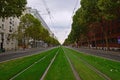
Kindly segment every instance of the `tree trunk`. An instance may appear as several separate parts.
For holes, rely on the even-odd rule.
[[[104,33],[105,37],[106,45],[108,52],[110,50],[109,47],[108,39],[107,32]]]
[[[97,43],[95,34],[94,35],[95,46],[97,50]]]
[[[87,39],[89,50],[91,48],[90,45],[90,41],[91,40]]]
[[[105,39],[105,45],[106,45],[107,50],[111,50],[109,49],[108,36],[107,34],[108,33],[108,30],[107,29],[105,30],[104,27],[106,27],[106,25],[104,24],[104,22],[103,22],[103,17],[101,21],[101,26],[102,26],[102,33],[103,33],[103,36],[104,38],[103,39]],[[106,23],[106,21],[105,22]],[[105,26],[104,26],[105,25]],[[107,25],[108,26],[108,25]],[[103,41],[104,41],[104,40]]]

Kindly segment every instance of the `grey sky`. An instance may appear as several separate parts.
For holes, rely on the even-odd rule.
[[[51,14],[51,20],[47,12],[44,2],[44,0],[26,0],[28,1],[28,5],[27,6],[37,9],[45,21],[48,25],[51,30],[55,35],[61,43],[63,43],[65,38],[67,38],[68,35],[71,29],[72,18],[72,14],[75,7],[77,1],[76,11],[79,7],[80,1],[78,0],[45,0],[46,3],[48,8],[49,8],[49,10]]]

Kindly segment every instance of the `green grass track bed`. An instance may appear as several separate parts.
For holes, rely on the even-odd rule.
[[[42,70],[44,70],[44,67],[48,65],[47,64],[48,64],[49,64],[49,60],[54,54],[58,49],[56,48],[54,49],[40,53],[41,54],[31,55],[33,56],[28,56],[21,58],[16,59],[1,63],[0,64],[0,80],[7,80],[11,78],[25,69],[35,62],[39,60],[39,59],[44,57],[45,56],[49,54],[51,54],[51,55],[47,57],[49,58],[44,58],[48,60],[45,61],[43,60],[41,68],[40,67],[38,72],[37,70],[37,73],[35,74],[36,73],[32,73],[32,76],[31,73],[30,74],[31,76],[32,77],[39,73],[39,79],[40,77],[42,71],[43,72]],[[34,70],[33,68],[30,72],[31,72],[36,70],[37,67],[38,69],[38,66],[40,66],[39,64]],[[28,75],[27,72],[25,72],[26,76]],[[43,64],[43,63],[47,63],[45,64]],[[38,64],[40,63],[36,63]],[[41,71],[40,73],[39,70],[40,71]],[[21,80],[20,78],[19,80]],[[24,80],[23,78],[22,80]],[[31,80],[33,79],[29,79]]]
[[[89,68],[89,67],[85,65],[86,64],[81,61],[81,59],[80,61],[78,57],[71,52],[71,50],[65,49],[64,48],[65,52],[70,59],[72,63],[77,71],[79,75],[82,80],[104,80],[104,78],[100,77],[97,73]]]
[[[65,48],[63,49],[67,51],[67,56],[68,54],[70,58],[71,56],[72,62],[73,60],[76,66],[76,68],[80,69],[80,67],[82,67],[77,65],[80,64],[80,60],[79,62],[78,59],[80,59],[94,67],[101,72],[106,75],[112,80],[120,80],[120,62],[109,60],[105,58],[100,57],[91,55],[89,54],[80,53],[74,50],[69,49]],[[88,72],[84,66],[83,68],[85,70],[82,70]],[[90,79],[93,80],[103,80],[99,78],[100,79]],[[91,73],[91,77],[93,75],[95,75]],[[75,55],[76,57],[76,58],[72,56]],[[83,76],[86,77],[87,77],[87,75]],[[79,58],[76,60],[74,59]],[[79,73],[82,71],[80,70],[77,71],[81,71]],[[82,73],[81,72],[82,75],[81,76],[84,74]],[[86,80],[88,79],[83,79]],[[76,62],[78,61],[78,63]],[[90,80],[89,78],[88,80]]]
[[[75,80],[74,74],[73,73],[68,62],[64,53],[62,49],[60,47],[59,51],[58,55],[57,55],[55,60],[48,71],[48,72],[45,77],[44,80]]]
[[[39,80],[43,74],[50,63],[52,58],[53,58],[56,52],[53,53],[49,55],[44,59],[34,65],[27,70],[23,73],[14,79],[15,80],[21,80],[19,79],[26,80]]]
[[[44,52],[33,55],[20,58],[14,59],[9,61],[3,62],[0,63],[0,80],[8,80],[14,77],[15,78],[11,80],[40,80],[40,79],[45,72],[48,67],[53,59],[55,58],[52,58],[56,55],[55,59],[48,70],[47,74],[45,75],[44,80],[76,80],[75,76],[67,59],[67,57],[69,58],[71,62],[73,67],[78,74],[81,80],[108,80],[103,75],[99,73],[100,72],[107,76],[112,80],[120,80],[120,62],[113,61],[102,57],[94,56],[89,54],[81,53],[71,49],[63,47],[59,47],[59,48],[55,48]],[[57,56],[56,54],[57,52],[58,51],[58,52]],[[96,71],[100,71],[98,72]],[[59,49],[59,52],[58,50]]]

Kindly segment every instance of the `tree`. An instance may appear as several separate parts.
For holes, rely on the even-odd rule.
[[[99,0],[97,6],[98,4],[98,8],[102,11],[100,13],[103,17],[104,19],[109,20],[113,19],[118,18],[120,17],[120,0]]]
[[[35,43],[36,40],[40,40],[41,39],[41,35],[43,35],[43,27],[38,19],[34,18],[31,14],[25,14],[25,15],[21,17],[20,22],[21,20],[20,24],[18,28],[18,33],[17,34],[19,45],[25,46],[29,44],[29,40],[32,39],[33,39]]]
[[[99,11],[101,18],[101,23],[102,29],[105,39],[107,50],[109,50],[108,34],[109,32],[108,31],[110,30],[104,30],[109,28],[106,27],[109,27],[108,22],[110,23],[111,21],[116,19],[116,20],[120,18],[120,0],[99,0],[97,5],[98,5],[99,10],[100,8],[100,13]]]
[[[100,28],[102,32],[101,34],[102,34],[104,38],[103,37],[103,41],[105,40],[106,45],[107,49],[109,49],[108,36],[109,30],[106,29],[110,26],[109,23],[113,21],[111,20],[119,20],[120,16],[120,0],[91,0],[93,1],[89,0],[81,0],[81,8],[77,10],[76,14],[74,15],[73,20],[72,29],[68,37],[65,41],[65,43],[69,43],[70,44],[75,42],[73,41],[80,41],[84,40],[84,42],[87,38],[88,44],[90,43],[89,34],[91,31],[94,35],[94,39],[95,45],[97,48],[96,34],[98,33],[97,31],[99,26],[99,30]]]
[[[30,14],[25,14],[25,15],[21,17],[20,22],[21,20],[20,25],[18,28],[18,32],[17,35],[19,43],[19,45],[21,45],[25,46],[29,44],[29,40],[33,40],[33,47],[37,47],[36,42],[37,41],[43,41],[53,45],[54,44],[58,44],[59,42],[55,39],[51,37],[50,36],[50,35],[47,29],[44,28],[41,23],[38,19],[34,18],[35,17]]]
[[[0,17],[4,17],[2,18],[7,17],[16,16],[20,16],[21,15],[23,10],[25,9],[25,4],[26,6],[27,2],[26,0],[0,0]]]

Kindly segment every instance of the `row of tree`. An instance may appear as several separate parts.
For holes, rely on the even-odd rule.
[[[18,31],[17,31],[11,36],[13,37],[17,39],[18,39],[19,45],[25,45],[24,42],[25,44],[25,40],[33,39],[34,43],[37,40],[41,40],[49,44],[50,46],[50,44],[54,45],[58,45],[59,44],[58,40],[54,39],[56,38],[51,37],[48,31],[44,28],[43,27],[38,19],[34,18],[32,15],[28,14],[27,14],[23,16],[22,16],[20,20],[21,21],[19,27],[18,26]],[[16,17],[20,17],[25,9],[26,3],[27,5],[27,0],[0,0],[0,17],[2,18],[13,17],[11,16]]]
[[[75,15],[73,17],[72,29],[68,37],[65,41],[64,44],[67,45],[75,43],[78,43],[78,41],[87,40],[88,44],[89,43],[89,39],[88,35],[89,31],[92,31],[94,34],[97,28],[98,30],[97,26],[98,28],[99,26],[103,28],[102,29],[104,36],[107,49],[108,47],[109,49],[108,40],[107,31],[104,31],[104,30],[106,26],[105,27],[104,22],[106,23],[111,21],[114,20],[120,19],[120,0],[81,0],[81,6],[77,11]]]
[[[42,26],[40,21],[30,14],[25,14],[25,15],[21,17],[20,22],[20,24],[18,28],[18,31],[15,32],[14,35],[17,40],[18,38],[18,42],[19,46],[24,46],[24,47],[28,45],[30,45],[30,41],[31,39],[33,43],[31,44],[35,44],[36,41],[43,41],[49,45],[59,45],[59,44],[58,40],[50,36],[50,34],[47,29],[46,29]]]

